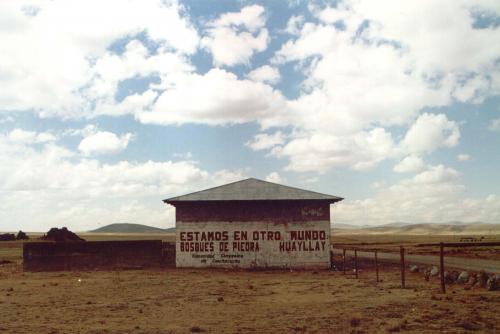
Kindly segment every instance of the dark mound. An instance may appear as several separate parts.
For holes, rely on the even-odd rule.
[[[30,238],[24,232],[20,231],[19,231],[17,235],[16,237],[16,235],[12,233],[8,233],[0,234],[0,241],[8,241],[23,240],[27,240]]]
[[[155,227],[140,224],[122,223],[115,223],[117,224],[112,224],[104,226],[94,230],[88,232],[95,233],[163,233],[172,232],[171,229],[163,229]],[[172,230],[175,231],[175,229]]]
[[[0,234],[0,241],[14,241],[16,240],[16,236],[14,234],[8,233],[4,233],[6,234]]]
[[[26,233],[20,230],[17,235],[16,238],[18,240],[29,240],[29,238],[26,234]]]
[[[80,242],[85,241],[85,240],[81,238],[74,233],[70,231],[65,227],[64,227],[60,229],[56,228],[52,228],[43,236],[39,239],[46,240],[60,242]]]

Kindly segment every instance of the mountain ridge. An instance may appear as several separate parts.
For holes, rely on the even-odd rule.
[[[395,222],[386,224],[374,226],[360,225],[355,225],[340,223],[332,225],[332,231],[340,233],[349,233],[388,234],[500,234],[500,223],[470,222],[472,223],[460,222],[436,223],[415,223]],[[90,233],[147,233],[152,234],[171,233],[175,233],[175,227],[165,229],[141,224],[125,223],[113,223],[87,232]]]
[[[170,233],[175,232],[175,228],[168,228],[164,229],[156,227],[141,224],[129,223],[115,223],[107,225],[88,231],[88,233]]]

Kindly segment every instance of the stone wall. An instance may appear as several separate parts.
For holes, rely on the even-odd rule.
[[[75,270],[112,269],[117,268],[139,268],[148,267],[171,266],[175,265],[172,260],[175,256],[175,250],[172,245],[168,246],[160,240],[129,240],[125,241],[103,241],[81,242],[30,242],[24,243],[23,250],[23,265],[25,270],[30,271]]]

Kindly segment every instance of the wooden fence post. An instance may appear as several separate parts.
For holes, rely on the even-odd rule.
[[[405,250],[403,246],[400,246],[400,253],[401,279],[401,286],[404,290],[405,286]]]
[[[442,241],[440,244],[440,275],[441,291],[442,293],[446,293],[445,283],[444,270],[444,246]]]
[[[346,272],[346,250],[347,249],[343,248],[343,273],[345,276]]]
[[[376,275],[376,282],[379,282],[379,271],[378,262],[377,251],[376,249],[374,253],[375,259]]]
[[[354,255],[355,267],[355,277],[358,278],[358,267],[357,254],[357,250],[355,247],[354,251]]]

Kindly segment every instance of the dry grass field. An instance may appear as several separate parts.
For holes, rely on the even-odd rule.
[[[369,234],[353,233],[349,234],[339,233],[333,233],[331,240],[332,244],[336,247],[354,247],[365,250],[379,249],[388,252],[399,252],[400,246],[404,246],[408,254],[435,255],[439,255],[439,248],[427,246],[422,247],[417,245],[421,244],[438,243],[440,242],[455,243],[461,242],[464,235],[415,235],[393,234]],[[490,247],[446,248],[446,256],[454,256],[472,258],[495,260],[500,261],[500,246]],[[479,238],[483,237],[483,242],[500,242],[500,234],[484,235],[468,235],[468,237]]]
[[[480,288],[465,291],[462,285],[450,285],[446,294],[439,293],[438,279],[424,280],[421,274],[407,273],[407,289],[400,289],[398,268],[387,264],[381,269],[382,282],[376,283],[373,270],[361,264],[360,278],[331,271],[236,271],[214,270],[182,270],[178,269],[76,272],[31,273],[22,271],[21,260],[22,250],[20,242],[0,242],[0,260],[13,261],[0,265],[0,333],[191,333],[196,332],[219,333],[388,333],[392,332],[415,333],[500,333],[500,291],[490,292]],[[159,235],[81,235],[88,240],[133,239],[157,239]],[[350,236],[349,240],[359,243],[388,242],[377,238]],[[164,240],[173,241],[174,235],[161,235]]]
[[[211,270],[161,270],[39,273],[23,273],[17,265],[0,266],[0,333],[185,333],[194,332],[227,333],[249,332],[258,333],[383,333],[394,332],[417,333],[467,333],[473,330],[484,333],[494,333],[500,331],[500,320],[498,316],[500,297],[498,292],[488,292],[483,289],[466,291],[461,286],[451,287],[445,296],[437,292],[438,282],[425,282],[420,275],[409,275],[406,290],[397,285],[398,277],[397,268],[384,268],[381,277],[383,282],[376,284],[373,272],[362,271],[359,279],[336,272],[231,271]]]

